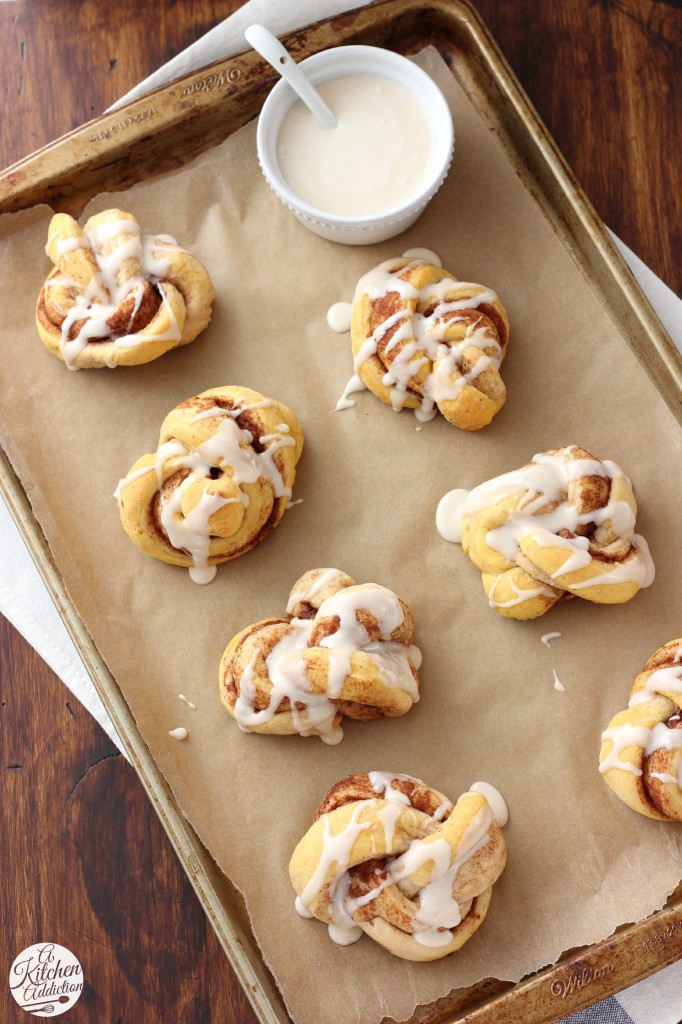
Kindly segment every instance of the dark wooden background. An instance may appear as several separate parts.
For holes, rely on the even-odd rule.
[[[14,956],[31,943],[49,939],[69,947],[81,960],[87,984],[82,998],[62,1020],[80,1024],[251,1024],[255,1019],[132,769],[86,712],[11,626],[0,616],[0,878],[0,1021],[10,1024],[27,1019],[9,995],[6,979]],[[475,0],[475,4],[604,221],[679,295],[682,291],[682,117],[680,99],[682,56],[682,4],[670,0]],[[235,0],[0,0],[0,168],[97,115],[136,83],[241,5]]]

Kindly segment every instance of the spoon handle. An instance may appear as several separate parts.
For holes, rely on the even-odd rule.
[[[271,65],[292,88],[324,128],[335,128],[337,123],[335,116],[277,38],[264,26],[252,24],[245,31],[245,37],[250,46]]]

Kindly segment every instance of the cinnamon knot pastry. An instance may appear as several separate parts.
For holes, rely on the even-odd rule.
[[[292,588],[285,618],[263,620],[248,627],[234,637],[224,652],[220,668],[220,691],[222,703],[244,731],[278,735],[319,736],[330,745],[342,740],[341,716],[364,720],[404,715],[418,699],[420,652],[412,643],[413,621],[409,607],[389,589],[372,583],[358,585],[339,569],[314,569],[304,574]]]
[[[291,881],[297,894],[296,908],[303,917],[313,917],[328,924],[331,938],[345,945],[356,940],[364,932],[397,957],[418,962],[439,959],[459,949],[476,931],[486,916],[494,884],[506,863],[506,844],[485,796],[468,791],[455,804],[417,778],[383,772],[353,775],[334,785],[318,809],[313,824],[296,848],[289,866]]]
[[[401,258],[386,261],[360,279],[353,302],[351,334],[355,373],[369,390],[396,411],[406,408],[414,409],[418,420],[430,420],[439,410],[450,423],[467,431],[477,430],[489,424],[505,402],[506,390],[499,371],[508,343],[509,323],[506,311],[495,292],[485,286],[459,281],[446,271],[420,259]],[[359,385],[349,382],[345,396]]]
[[[521,468],[488,481],[467,492],[451,492],[455,503],[448,513],[453,531],[448,539],[461,539],[462,547],[482,574],[483,585],[491,606],[504,616],[519,619],[532,619],[545,613],[559,601],[575,596],[600,604],[623,604],[654,580],[654,568],[645,539],[634,533],[637,508],[630,481],[614,462],[598,459],[576,445],[535,455],[531,462]],[[450,496],[444,497],[438,512],[445,508]]]
[[[603,734],[600,755],[600,771],[611,788],[629,807],[653,819],[682,821],[682,637],[661,646],[648,660],[632,687],[628,708],[615,716]]]
[[[244,387],[213,388],[178,405],[163,420],[157,452],[140,457],[117,488],[122,525],[130,537],[144,552],[167,563],[189,567],[194,582],[207,583],[214,577],[216,565],[241,555],[260,543],[281,520],[290,498],[303,443],[303,431],[293,412],[282,404]]]
[[[36,318],[37,330],[46,347],[71,369],[111,367],[147,363],[173,348],[191,342],[209,323],[214,290],[204,266],[169,235],[144,236],[134,215],[113,208],[91,217],[83,229],[68,214],[58,213],[51,220],[46,251],[55,265],[39,295]]]

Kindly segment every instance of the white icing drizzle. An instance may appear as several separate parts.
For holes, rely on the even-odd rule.
[[[496,600],[495,593],[501,577],[498,577],[494,582],[488,596],[488,602],[490,607],[497,608],[508,608],[516,606],[526,601],[539,596],[545,596],[552,598],[555,596],[553,591],[547,586],[539,583],[537,587],[525,589],[518,586],[513,579],[509,579],[509,583],[516,596],[513,598],[503,602]]]
[[[557,638],[561,637],[562,633],[555,631],[541,635],[540,640],[541,643],[548,648],[550,647],[550,641]]]
[[[393,327],[398,325],[383,353],[387,356],[402,342],[407,342],[392,361],[381,382],[390,389],[391,404],[396,413],[404,407],[408,397],[419,397],[419,405],[414,411],[419,422],[426,422],[436,416],[436,403],[456,399],[465,386],[475,380],[486,367],[492,365],[499,369],[502,358],[502,350],[497,336],[481,317],[471,324],[467,318],[449,315],[460,311],[478,309],[481,304],[494,305],[498,297],[494,291],[474,283],[457,281],[449,277],[419,289],[399,276],[411,267],[430,262],[424,259],[417,258],[394,271],[396,260],[387,260],[363,276],[356,287],[354,303],[366,294],[372,301],[395,291],[406,305],[384,321],[362,345],[354,357],[354,373],[337,405],[337,411],[355,405],[348,397],[351,392],[365,388],[358,374],[364,363],[376,354],[382,338]],[[424,395],[420,397],[410,389],[412,378],[427,361],[434,365],[424,384]],[[473,346],[485,353],[470,370],[463,370],[464,350]],[[446,330],[459,320],[467,323],[462,341],[445,341]],[[429,316],[411,309],[408,304],[413,299],[435,306]],[[450,301],[445,296],[453,289],[460,291],[480,290],[478,294]]]
[[[602,733],[601,739],[611,739],[611,749],[599,766],[599,771],[603,773],[611,768],[619,768],[637,775],[642,775],[641,768],[621,760],[621,755],[628,746],[641,746],[646,758],[658,750],[673,751],[682,751],[682,729],[669,729],[666,722],[656,722],[653,726],[624,724],[610,727]],[[666,669],[657,669],[648,676],[643,687],[631,696],[628,707],[635,708],[653,699],[657,693],[682,693],[682,666],[676,665],[678,659],[676,654],[673,666]],[[675,781],[682,789],[682,759],[680,757],[677,780],[672,775],[664,781]],[[652,772],[653,777],[664,780],[662,775]]]
[[[657,750],[682,750],[682,729],[670,729],[663,721],[650,728],[644,725],[625,724],[609,728],[602,733],[602,740],[608,739],[612,740],[612,749],[600,764],[600,772],[604,773],[612,768],[619,768],[639,776],[643,773],[639,767],[621,760],[620,755],[625,748],[631,746],[644,748],[644,756],[649,756]]]
[[[63,275],[52,279],[49,283],[52,287],[61,286],[75,289],[75,299],[61,326],[59,348],[68,369],[78,370],[77,360],[91,339],[105,337],[113,343],[114,349],[135,347],[150,341],[180,341],[181,332],[171,306],[167,299],[162,282],[169,269],[169,261],[163,258],[163,252],[185,252],[170,235],[142,236],[139,224],[134,220],[123,218],[114,222],[104,223],[82,232],[82,236],[59,240],[57,247],[57,260],[77,248],[89,249],[98,267],[90,281],[85,287]],[[170,323],[168,330],[150,335],[130,332],[148,282],[155,287],[162,300],[160,311],[165,311]],[[121,304],[132,296],[133,305],[128,324],[128,333],[113,338],[107,322],[117,311]],[[139,261],[140,272],[124,279],[121,270],[126,260]],[[128,236],[127,240],[104,255],[101,247],[118,236]],[[75,337],[68,339],[73,325],[83,320]],[[113,358],[108,361],[109,366],[115,366],[117,361]],[[48,239],[48,252],[53,240],[53,236]]]
[[[313,919],[314,915],[312,913],[303,903],[300,896],[297,896],[295,900],[295,908],[297,913],[302,917],[306,919]]]
[[[390,854],[395,834],[395,826],[402,813],[411,806],[408,797],[391,786],[394,780],[418,781],[410,776],[372,771],[368,776],[374,789],[383,799],[358,801],[346,828],[332,837],[328,815],[324,819],[323,847],[316,869],[296,902],[296,910],[306,917],[310,906],[325,885],[329,887],[329,909],[334,921],[329,927],[330,937],[336,941],[351,942],[360,937],[351,914],[353,910],[368,904],[390,885],[398,884],[429,863],[433,864],[430,881],[419,890],[417,911],[412,923],[414,939],[421,944],[432,947],[444,946],[452,940],[451,929],[459,925],[470,909],[473,901],[458,904],[453,895],[454,881],[461,866],[488,843],[494,815],[489,804],[476,813],[464,831],[455,858],[448,840],[441,837],[429,840],[414,839],[402,855],[386,859],[384,875],[375,888],[360,897],[348,898],[350,874],[348,870],[355,842],[361,833],[372,826],[371,822],[358,821],[363,810],[384,803],[377,815],[383,827],[386,851]],[[507,806],[500,794],[486,783],[477,783],[490,792],[503,819]],[[431,816],[435,821],[452,812],[453,806],[448,800]],[[477,792],[489,799],[481,787]]]
[[[420,260],[437,267],[442,267],[442,262],[439,256],[430,249],[426,248],[415,247],[408,250],[402,254],[403,258]]]
[[[554,688],[556,691],[564,693],[567,692],[565,687],[559,678],[555,670],[553,669],[554,684]]]
[[[287,503],[286,508],[287,510],[292,508],[303,503],[304,499],[300,498],[301,499],[291,500]]]
[[[359,940],[363,936],[363,931],[361,927],[356,925],[350,926],[345,926],[332,923],[328,925],[328,932],[331,939],[336,943],[340,945],[349,945]]]
[[[191,580],[198,585],[206,585],[213,581],[217,573],[217,567],[214,565],[201,568],[194,566],[190,567],[188,571]]]
[[[267,707],[260,710],[255,709],[257,690],[254,678],[254,667],[258,651],[253,654],[241,677],[238,697],[234,709],[235,718],[242,731],[249,731],[272,720],[283,700],[288,698],[295,730],[303,737],[318,732],[325,743],[336,744],[343,738],[343,730],[335,722],[337,711],[335,700],[339,699],[346,677],[350,674],[352,654],[360,650],[374,663],[385,686],[400,688],[416,703],[419,698],[418,687],[410,665],[411,655],[419,649],[393,641],[390,634],[401,625],[404,617],[399,600],[393,592],[374,583],[358,588],[345,588],[323,601],[314,619],[291,619],[288,631],[265,659],[271,690]],[[320,639],[319,646],[330,650],[330,659],[326,693],[311,693],[305,656],[318,620],[336,616],[339,620],[339,630]],[[356,612],[366,609],[377,621],[381,639],[371,642],[364,625],[357,621]],[[341,571],[330,568],[306,592],[309,598]],[[297,601],[306,599],[294,593],[289,607],[292,611]],[[301,711],[296,705],[305,705]]]
[[[509,816],[508,807],[501,793],[492,785],[484,781],[478,781],[471,786],[469,791],[484,796],[492,810],[495,821],[500,828],[505,827],[508,822]]]
[[[341,570],[333,568],[321,570],[321,575],[307,585],[302,586],[293,590],[290,596],[286,609],[287,613],[291,614],[298,603],[303,602],[308,602],[315,596],[329,583],[333,580],[339,580],[346,575]]]
[[[367,774],[374,791],[381,795],[386,804],[377,814],[384,830],[386,848],[391,850],[395,831],[395,826],[404,810],[411,807],[411,802],[407,795],[392,787],[392,781],[397,780],[415,782],[416,780],[409,776],[403,775],[396,775],[386,772],[374,771]]]
[[[186,739],[188,735],[188,730],[183,727],[179,727],[169,731],[169,736],[179,741]]]
[[[231,467],[233,483],[238,486],[243,483],[251,484],[264,478],[272,487],[275,498],[291,497],[291,490],[286,486],[274,459],[275,452],[281,448],[295,446],[295,439],[287,433],[279,432],[260,438],[265,450],[259,453],[251,447],[253,435],[235,422],[242,412],[272,404],[272,400],[266,399],[262,402],[227,410],[216,405],[198,414],[192,422],[210,418],[220,418],[220,423],[214,435],[193,450],[179,440],[171,440],[159,446],[153,465],[136,470],[120,481],[114,495],[119,501],[123,489],[135,480],[150,472],[156,472],[158,488],[161,492],[160,511],[161,523],[172,546],[188,552],[193,562],[189,574],[194,583],[207,584],[216,576],[216,566],[208,564],[212,534],[210,519],[212,515],[226,505],[242,502],[246,507],[250,502],[245,491],[237,498],[209,492],[211,470]],[[171,459],[175,462],[174,471],[190,470],[184,480],[168,494],[162,490],[164,469]],[[182,500],[185,493],[198,480],[207,484],[198,502],[188,514],[182,514]]]
[[[633,707],[650,700],[653,694],[670,693],[682,694],[682,666],[677,667],[673,665],[672,667],[659,669],[649,675],[643,688],[632,695],[629,701],[628,707]]]
[[[436,514],[436,527],[441,537],[447,541],[454,543],[461,543],[461,509],[469,493],[467,489],[454,489],[443,496],[438,504]]]
[[[462,864],[487,844],[493,813],[489,805],[478,811],[464,831],[454,861],[449,843],[443,837],[427,842],[416,838],[406,852],[394,860],[388,871],[393,882],[406,878],[430,861],[434,864],[431,880],[419,892],[419,908],[413,922],[415,938],[420,944],[435,947],[449,943],[452,937],[449,930],[457,926],[462,920],[462,909],[453,896],[452,891],[455,878]]]
[[[330,328],[337,333],[345,333],[351,330],[352,307],[350,303],[346,302],[337,302],[330,307],[327,313],[327,322]]]
[[[583,476],[609,477],[612,481],[624,477],[623,471],[614,462],[589,459],[564,459],[576,446],[570,446],[555,453],[542,453],[534,456],[529,465],[489,480],[471,490],[460,507],[460,518],[478,513],[510,495],[526,492],[522,501],[504,524],[486,534],[486,543],[510,562],[515,561],[521,539],[529,534],[538,546],[566,549],[567,555],[565,561],[553,577],[557,579],[589,565],[592,561],[588,538],[579,536],[568,538],[556,535],[562,529],[574,534],[580,525],[594,524],[598,527],[610,519],[615,533],[631,542],[631,549],[626,560],[613,563],[612,570],[579,583],[570,583],[570,589],[576,591],[599,585],[635,581],[641,589],[653,583],[655,571],[646,541],[634,532],[635,515],[625,500],[611,500],[602,508],[583,513],[567,502],[568,485]],[[549,588],[520,592],[515,586],[519,599],[511,605],[545,592],[549,596],[555,596]],[[506,603],[497,607],[509,607],[511,603]]]
[[[357,373],[354,373],[349,380],[345,387],[342,395],[335,406],[335,411],[341,411],[355,406],[355,401],[347,396],[351,394],[367,389],[365,384]]]
[[[323,848],[315,870],[299,897],[301,906],[307,909],[326,883],[338,883],[349,865],[353,847],[359,835],[373,826],[371,821],[359,822],[360,815],[366,807],[375,805],[376,801],[359,801],[354,808],[351,817],[345,828],[335,836],[332,835],[329,814],[323,817]],[[334,903],[336,923],[353,928],[354,922],[343,906]],[[333,870],[332,878],[328,879],[329,872]]]
[[[188,706],[191,710],[196,710],[197,705],[184,694],[178,694],[179,700]]]
[[[671,783],[680,786],[682,785],[678,777],[666,772],[658,773],[660,772],[652,772],[651,776],[666,784],[670,784]],[[681,771],[682,769],[682,761],[681,763]]]

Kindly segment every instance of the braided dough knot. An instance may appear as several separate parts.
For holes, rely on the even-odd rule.
[[[455,806],[444,796],[416,778],[382,772],[350,776],[334,786],[317,811],[314,823],[295,849],[289,868],[299,912],[330,924],[330,936],[343,943],[359,937],[362,931],[400,958],[417,961],[440,959],[462,946],[478,928],[487,914],[494,882],[500,877],[506,861],[506,843],[484,796],[470,792],[461,796]]]
[[[140,457],[117,489],[122,524],[130,537],[143,551],[165,562],[201,571],[243,554],[262,541],[280,521],[289,501],[303,444],[302,428],[292,411],[280,403],[243,387],[225,387],[208,390],[173,409],[163,421],[157,452]]]
[[[91,217],[83,230],[69,214],[56,214],[51,220],[46,251],[55,265],[40,293],[36,317],[37,330],[46,347],[72,369],[141,364],[151,361],[172,348],[191,342],[209,323],[214,292],[210,279],[202,264],[170,236],[143,236],[135,216],[114,208]]]
[[[243,730],[274,735],[319,735],[326,743],[338,743],[343,735],[340,725],[343,716],[361,720],[401,716],[418,700],[420,652],[412,644],[414,625],[409,607],[390,590],[372,583],[356,585],[349,576],[337,569],[314,569],[299,579],[291,591],[286,618],[263,620],[244,629],[233,638],[223,654],[220,670],[221,701]]]
[[[477,430],[489,424],[506,400],[506,390],[498,370],[505,354],[510,330],[506,310],[493,290],[480,285],[456,280],[449,272],[425,262],[403,258],[386,261],[359,281],[354,298],[351,332],[355,369],[368,389],[398,412],[403,407],[414,409],[418,419],[430,419],[438,409],[449,422],[465,430]]]
[[[611,789],[630,807],[653,819],[682,821],[682,637],[660,647],[649,659],[633,684],[628,708],[615,716],[603,734],[600,755],[600,770]]]
[[[542,615],[559,601],[574,596],[596,603],[613,604],[624,603],[653,581],[654,569],[645,540],[634,533],[637,508],[630,482],[615,462],[601,461],[582,448],[572,446],[536,455],[528,465],[479,485],[468,494],[460,508],[462,546],[481,573],[483,584],[491,606],[504,616],[527,620]]]

